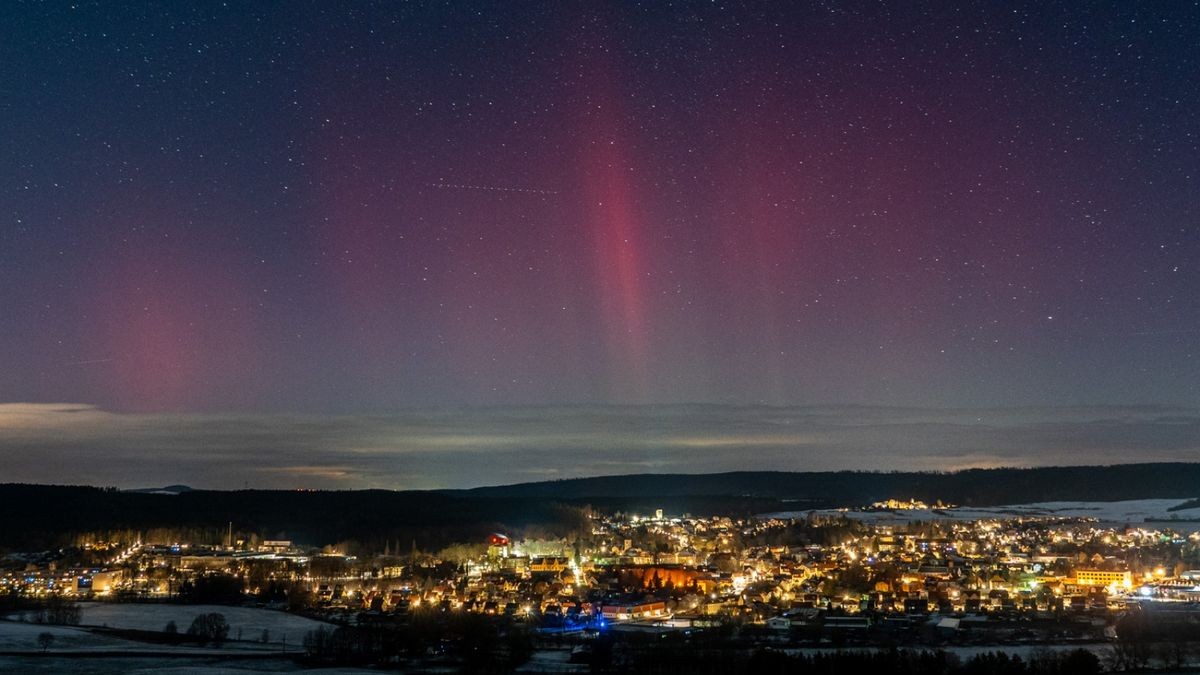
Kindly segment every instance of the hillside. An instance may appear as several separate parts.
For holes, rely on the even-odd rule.
[[[1042,501],[1110,501],[1159,497],[1195,497],[1200,490],[1200,463],[1104,465],[1098,466],[980,469],[943,473],[911,472],[738,472],[714,474],[642,474],[600,477],[477,488],[465,492],[473,497],[513,497],[572,498],[599,496],[611,498],[646,498],[658,496],[703,495],[747,496],[788,500],[834,501],[849,506],[891,497],[910,497],[979,506]]]
[[[1200,464],[1134,464],[1117,466],[971,470],[949,473],[783,472],[741,472],[717,474],[649,474],[601,477],[459,490],[427,491],[286,491],[242,490],[236,491],[128,492],[90,487],[0,484],[0,549],[25,550],[63,546],[75,533],[166,528],[208,532],[218,542],[230,522],[236,530],[320,545],[352,540],[368,543],[399,542],[433,548],[457,541],[473,541],[492,531],[536,527],[548,532],[567,532],[579,522],[578,506],[589,505],[602,510],[648,511],[661,507],[669,512],[741,515],[774,511],[859,505],[894,496],[975,506],[1055,501],[1109,501],[1155,498],[1195,498],[1200,491]]]

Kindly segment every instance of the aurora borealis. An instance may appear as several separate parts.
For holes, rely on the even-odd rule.
[[[1200,11],[1195,4],[1031,2],[949,3],[169,3],[151,6],[83,2],[72,4],[8,3],[0,16],[0,402],[27,405],[70,403],[118,415],[363,415],[417,409],[473,411],[481,407],[720,404],[722,420],[765,406],[871,405],[937,409],[1160,405],[1186,411],[1200,404],[1200,85]],[[754,447],[721,447],[705,467],[753,467]]]

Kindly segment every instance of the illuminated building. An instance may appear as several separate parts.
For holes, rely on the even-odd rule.
[[[1086,570],[1076,570],[1074,574],[1076,585],[1094,587],[1108,587],[1114,585],[1121,588],[1132,588],[1132,576],[1130,571]]]

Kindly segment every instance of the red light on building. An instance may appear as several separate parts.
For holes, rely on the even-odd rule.
[[[505,536],[501,534],[492,533],[489,537],[489,544],[493,546],[507,546],[509,543],[509,539]]]

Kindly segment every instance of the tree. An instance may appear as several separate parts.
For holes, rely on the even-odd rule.
[[[1059,674],[1064,675],[1095,675],[1102,671],[1100,660],[1094,653],[1083,649],[1077,649],[1059,655]]]
[[[53,642],[55,638],[54,634],[47,632],[42,632],[37,637],[37,642],[42,651],[46,652]]]
[[[82,613],[80,605],[60,596],[50,596],[40,606],[34,618],[34,623],[61,625],[78,625],[81,620]]]
[[[197,577],[194,581],[182,583],[179,593],[180,598],[186,602],[201,604],[237,604],[243,600],[244,583],[240,578],[225,574],[208,574]]]
[[[1195,645],[1192,640],[1194,636],[1194,627],[1186,625],[1177,625],[1163,628],[1158,631],[1158,636],[1161,641],[1156,650],[1164,668],[1175,671],[1184,670],[1191,661],[1195,650]]]
[[[1137,670],[1144,669],[1152,657],[1152,649],[1147,633],[1145,620],[1140,610],[1135,610],[1126,614],[1117,620],[1115,627],[1116,631],[1116,640],[1112,643],[1108,657],[1109,665],[1112,670]]]
[[[204,613],[196,616],[187,632],[188,635],[197,636],[207,641],[221,642],[227,638],[230,628],[224,616],[219,613]]]
[[[1027,664],[1027,672],[1033,674],[1042,673],[1050,675],[1054,674],[1063,675],[1096,675],[1102,671],[1100,659],[1092,652],[1082,649],[1077,649],[1067,652],[1055,651],[1049,648],[1040,648],[1032,651]]]

